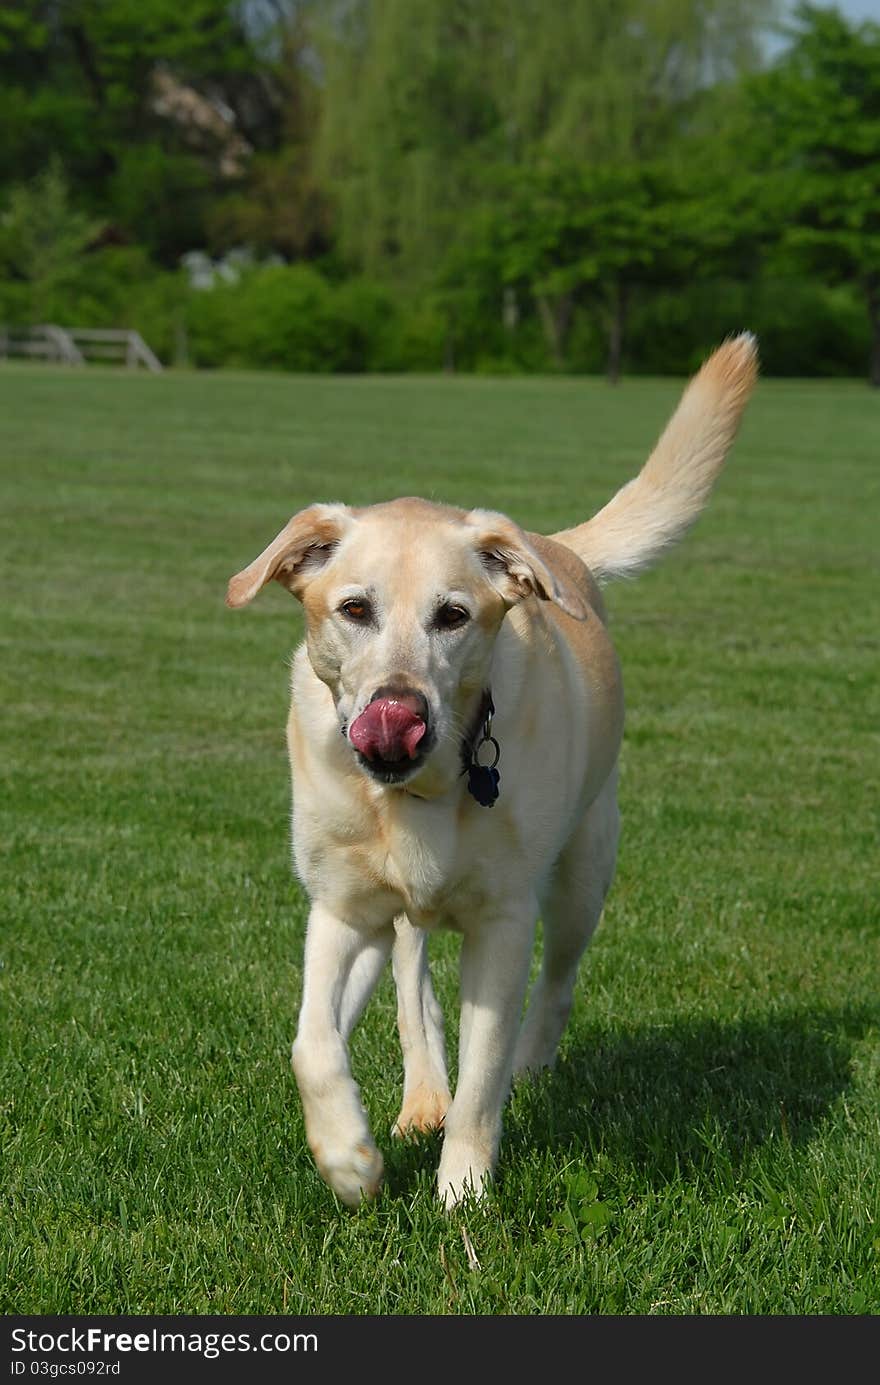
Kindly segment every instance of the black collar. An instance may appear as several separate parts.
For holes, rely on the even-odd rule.
[[[463,739],[461,745],[461,755],[462,773],[467,773],[474,760],[474,753],[478,745],[483,738],[486,728],[495,712],[491,691],[488,687],[483,691],[481,699],[467,735]]]
[[[498,743],[492,735],[492,717],[496,711],[490,690],[485,688],[468,733],[462,740],[460,751],[462,764],[461,775],[468,775],[468,791],[481,806],[491,807],[498,798],[500,777],[497,766],[500,755]],[[491,764],[480,764],[478,757],[481,747],[489,743],[494,751],[494,758]],[[413,798],[423,801],[421,796],[404,787],[404,792]]]

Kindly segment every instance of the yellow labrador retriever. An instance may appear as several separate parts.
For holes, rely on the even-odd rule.
[[[304,990],[293,1057],[311,1150],[323,1176],[342,1200],[353,1205],[379,1190],[383,1164],[350,1070],[347,1040],[391,954],[406,1075],[396,1134],[444,1126],[438,1193],[447,1207],[482,1189],[494,1168],[511,1074],[552,1064],[568,1014],[579,960],[598,922],[614,870],[618,832],[616,768],[624,717],[620,674],[597,583],[642,569],[680,536],[701,511],[732,442],[757,373],[755,341],[748,333],[723,344],[693,379],[645,467],[591,520],[549,537],[528,533],[501,513],[461,510],[409,497],[360,509],[318,503],[295,515],[263,553],[229,582],[228,605],[241,608],[274,578],[303,603],[308,636],[294,658],[288,740],[294,785],[293,844],[296,868],[312,900],[305,949]],[[459,1074],[454,1098],[448,1086],[442,1020],[427,966],[426,933],[443,926],[462,934]],[[520,1027],[537,917],[545,924],[542,968]]]

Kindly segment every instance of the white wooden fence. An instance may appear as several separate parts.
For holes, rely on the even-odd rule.
[[[131,369],[142,365],[152,372],[162,372],[162,364],[137,332],[123,329],[99,329],[62,327],[56,324],[44,324],[22,329],[0,327],[0,359],[13,356],[24,356],[69,365],[84,365],[91,361],[123,364]]]

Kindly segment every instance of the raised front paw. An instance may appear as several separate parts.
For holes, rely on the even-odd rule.
[[[451,1096],[447,1088],[435,1090],[421,1084],[405,1095],[401,1110],[392,1128],[392,1135],[398,1139],[413,1134],[430,1132],[442,1128],[451,1102]]]
[[[316,1140],[311,1146],[319,1172],[340,1199],[349,1206],[357,1207],[363,1199],[371,1199],[377,1195],[382,1184],[383,1164],[381,1153],[372,1142],[364,1141],[351,1145]]]

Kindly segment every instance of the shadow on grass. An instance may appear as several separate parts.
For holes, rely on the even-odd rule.
[[[705,1020],[615,1033],[596,1027],[561,1058],[553,1072],[516,1085],[507,1115],[502,1160],[509,1169],[521,1150],[543,1146],[594,1156],[603,1151],[641,1170],[650,1181],[667,1181],[725,1161],[736,1168],[759,1147],[776,1138],[796,1147],[808,1141],[850,1083],[853,1047],[879,1016],[866,1007],[800,1011],[723,1023]]]
[[[796,1011],[728,1022],[692,1021],[642,1029],[614,1030],[594,1025],[566,1049],[553,1071],[516,1085],[506,1113],[500,1172],[512,1172],[520,1154],[547,1147],[580,1158],[595,1158],[602,1152],[637,1169],[651,1184],[691,1176],[723,1164],[736,1169],[761,1146],[778,1139],[796,1148],[809,1140],[850,1084],[853,1047],[880,1018],[880,1013],[866,1007]],[[386,1185],[393,1196],[409,1196],[439,1162],[440,1135],[386,1145]]]
[[[432,1132],[408,1138],[380,1141],[385,1163],[384,1186],[387,1193],[394,1197],[410,1198],[419,1190],[431,1201],[436,1195],[436,1177],[442,1150],[442,1133]]]

